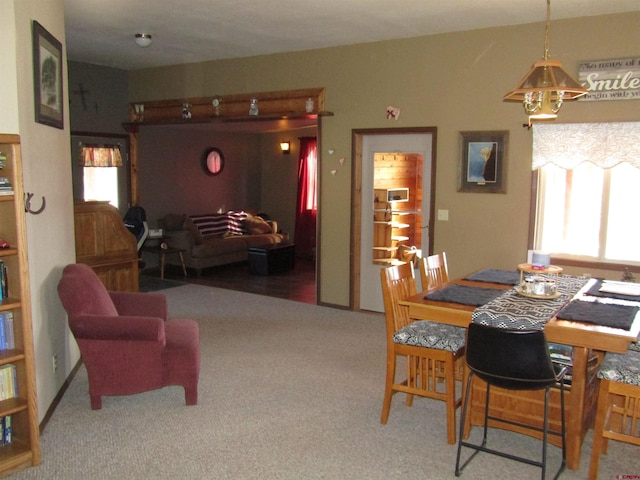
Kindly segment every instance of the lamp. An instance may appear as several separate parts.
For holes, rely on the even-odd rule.
[[[573,100],[588,93],[587,89],[565,72],[560,61],[548,59],[549,53],[548,43],[550,20],[550,0],[547,0],[547,10],[544,46],[544,55],[543,60],[534,62],[530,70],[521,80],[514,89],[504,96],[504,101],[519,101],[523,103],[525,113],[529,115],[529,123],[533,120],[552,120],[557,118],[557,113],[565,100]]]
[[[149,47],[152,43],[152,35],[150,34],[140,33],[136,33],[135,36],[135,41],[137,45],[143,48]]]
[[[281,141],[280,143],[280,147],[284,156],[290,154],[290,142],[288,141]]]

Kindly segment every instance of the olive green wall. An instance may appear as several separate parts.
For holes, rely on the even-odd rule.
[[[451,275],[457,276],[482,267],[513,268],[525,259],[529,224],[531,133],[521,125],[527,120],[520,105],[502,102],[502,97],[543,53],[544,23],[487,29],[343,47],[134,71],[130,72],[130,100],[140,101],[316,87],[326,87],[326,108],[336,116],[323,119],[321,128],[320,181],[320,303],[342,306],[349,305],[351,166],[352,129],[432,126],[438,128],[436,197],[435,208],[449,210],[449,222],[435,222],[434,251],[447,250]],[[550,38],[551,56],[561,60],[569,72],[576,75],[579,61],[639,56],[640,12],[583,18],[552,22]],[[510,133],[508,148],[506,194],[457,193],[459,131],[506,130]],[[567,102],[560,113],[559,122],[611,121],[639,120],[640,101]],[[399,121],[387,120],[384,113],[387,104],[402,108]],[[335,177],[330,174],[340,156],[346,157],[345,167]]]

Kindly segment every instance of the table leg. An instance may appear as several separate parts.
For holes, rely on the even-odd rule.
[[[164,279],[164,275],[165,257],[165,253],[163,252],[164,253],[160,253],[160,278],[163,279]]]
[[[566,406],[567,446],[567,467],[572,470],[577,470],[579,466],[582,446],[588,429],[592,426],[595,414],[595,409],[597,397],[597,382],[594,365],[589,365],[590,350],[583,347],[573,347],[572,383],[568,402]]]

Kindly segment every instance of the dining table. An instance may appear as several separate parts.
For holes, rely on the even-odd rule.
[[[409,317],[416,320],[427,320],[466,328],[472,321],[503,328],[532,329],[543,329],[554,359],[569,364],[570,377],[565,396],[565,412],[567,467],[576,471],[579,467],[582,445],[588,431],[593,425],[597,403],[598,385],[597,372],[606,352],[625,353],[631,343],[637,341],[640,330],[640,296],[618,295],[602,291],[603,280],[562,274],[556,276],[557,293],[548,297],[523,294],[522,272],[487,268],[450,281],[438,287],[421,292],[400,302],[408,311]],[[541,428],[544,416],[540,392],[491,389],[491,414],[503,418],[524,423]],[[485,384],[474,375],[471,391],[463,394],[471,395],[470,410],[464,436],[468,436],[470,427],[484,423]],[[556,391],[551,395],[550,426],[560,430],[560,393]],[[507,424],[494,424],[494,426],[540,437],[540,433]],[[560,438],[552,434],[549,441],[560,446]]]

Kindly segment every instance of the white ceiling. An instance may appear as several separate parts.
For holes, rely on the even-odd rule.
[[[248,0],[64,0],[67,53],[70,60],[121,68],[126,70],[311,49],[484,28],[545,21],[546,15],[546,1],[539,0]],[[551,19],[555,19],[636,11],[640,10],[640,0],[553,0],[551,7]],[[154,43],[149,48],[140,48],[134,42],[134,33],[151,33]]]

